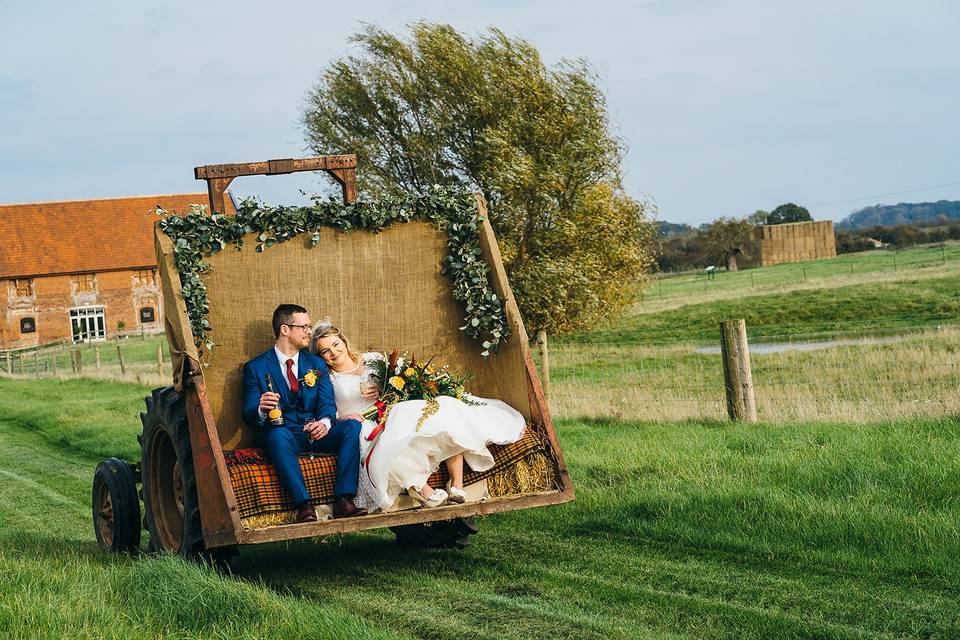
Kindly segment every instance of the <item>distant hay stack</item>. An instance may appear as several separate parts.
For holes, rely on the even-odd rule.
[[[760,263],[762,267],[785,263],[837,257],[833,221],[826,220],[761,226],[760,231],[761,253]]]

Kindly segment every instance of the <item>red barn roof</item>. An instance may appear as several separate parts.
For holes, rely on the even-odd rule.
[[[158,204],[170,213],[189,213],[191,204],[208,204],[207,193],[158,195],[89,200],[0,205],[0,279],[21,278],[48,275],[96,272],[157,267],[154,250],[153,225],[158,219],[154,212]],[[235,214],[231,198],[226,198],[227,214]]]

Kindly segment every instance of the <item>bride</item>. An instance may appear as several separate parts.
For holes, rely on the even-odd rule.
[[[439,410],[425,419],[417,430],[426,402],[422,400],[409,400],[397,403],[389,410],[383,431],[371,441],[367,439],[377,425],[359,414],[375,404],[379,394],[378,384],[370,383],[371,370],[365,363],[384,355],[376,353],[360,354],[350,348],[347,338],[327,320],[323,320],[313,329],[310,346],[311,351],[321,356],[328,365],[339,419],[358,419],[361,423],[361,464],[359,488],[355,501],[358,506],[371,510],[388,508],[405,491],[424,507],[437,507],[447,502],[460,503],[467,501],[463,486],[464,461],[475,471],[486,471],[496,463],[486,445],[511,443],[521,438],[526,422],[520,413],[500,400],[470,397],[484,404],[469,405],[455,398],[438,396]],[[429,476],[438,469],[443,461],[451,477],[445,489],[433,489],[426,483]]]

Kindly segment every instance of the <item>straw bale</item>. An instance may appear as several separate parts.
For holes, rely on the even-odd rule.
[[[536,451],[504,470],[487,478],[489,495],[492,497],[527,494],[557,489],[555,472],[552,464],[545,453],[541,451]]]

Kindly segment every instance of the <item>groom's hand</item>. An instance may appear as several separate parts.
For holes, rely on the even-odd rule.
[[[310,440],[318,440],[326,436],[330,429],[324,421],[310,421],[304,424],[303,431],[306,432]]]
[[[278,406],[280,397],[279,394],[270,392],[265,392],[260,396],[259,407],[259,411],[265,414]]]

